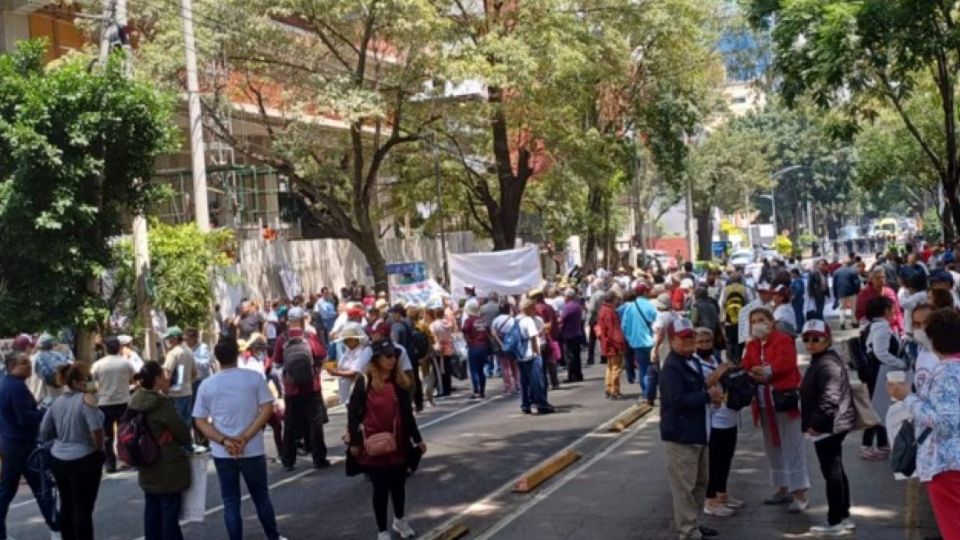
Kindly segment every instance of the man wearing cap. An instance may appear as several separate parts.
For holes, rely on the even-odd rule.
[[[524,298],[520,305],[521,313],[516,319],[515,324],[519,325],[521,335],[526,344],[526,350],[523,358],[518,359],[518,364],[520,375],[521,399],[521,409],[526,414],[531,414],[531,406],[536,406],[538,414],[546,414],[554,412],[554,407],[547,402],[546,384],[543,371],[541,354],[543,350],[543,343],[541,339],[542,328],[538,322],[536,304],[532,298]]]
[[[189,348],[183,343],[183,331],[177,326],[170,326],[162,336],[168,351],[165,356],[163,367],[171,381],[167,395],[172,401],[178,413],[187,425],[192,425],[192,410],[193,380],[198,376],[193,355]]]
[[[893,306],[893,316],[890,322],[891,329],[899,336],[903,333],[903,316],[896,292],[886,285],[885,272],[882,267],[876,267],[870,272],[868,284],[857,295],[856,299],[855,320],[863,324],[870,323],[866,316],[866,305],[872,298],[885,297],[889,299]],[[947,272],[936,271],[932,274],[943,273],[949,281],[947,288],[952,288],[952,279]],[[934,278],[931,274],[931,284]]]
[[[130,390],[130,385],[135,374],[131,363],[120,355],[121,345],[116,337],[110,336],[104,343],[107,355],[94,362],[90,374],[97,386],[97,404],[104,417],[104,448],[106,473],[113,473],[117,472],[117,458],[114,447],[115,426],[126,411],[131,397]]]
[[[636,378],[641,387],[643,397],[649,400],[651,383],[648,375],[651,359],[651,353],[654,343],[654,326],[657,320],[657,309],[649,299],[650,287],[646,282],[638,282],[634,288],[635,298],[620,309],[621,327],[627,344],[630,348],[627,370],[628,378],[632,380],[634,371],[634,361],[639,372]]]
[[[284,401],[285,405],[282,461],[285,471],[293,471],[296,459],[296,446],[301,437],[311,453],[315,468],[324,468],[330,465],[324,438],[323,425],[329,421],[322,394],[321,375],[322,365],[327,355],[326,349],[315,334],[305,331],[307,313],[303,308],[293,307],[287,313],[288,331],[278,337],[268,370],[278,367],[283,368],[288,343],[300,345],[305,342],[313,359],[313,381],[306,385],[295,384],[288,376],[281,376]]]
[[[667,326],[667,334],[671,351],[664,362],[660,375],[661,409],[660,431],[668,459],[667,471],[672,495],[675,526],[681,540],[700,539],[706,536],[715,536],[718,532],[699,525],[698,519],[704,503],[708,480],[708,446],[710,427],[710,406],[721,404],[723,393],[717,384],[707,388],[701,364],[695,355],[696,349],[695,331],[690,321],[678,317]]]

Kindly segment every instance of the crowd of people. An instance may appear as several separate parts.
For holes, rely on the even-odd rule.
[[[336,378],[338,400],[347,410],[346,472],[370,479],[378,540],[416,534],[406,518],[405,482],[428,450],[415,422],[419,413],[467,385],[471,400],[487,399],[489,378],[498,377],[524,414],[546,415],[556,411],[548,396],[563,385],[584,381],[584,366],[603,364],[605,398],[618,401],[635,390],[648,405],[661,407],[660,431],[666,453],[676,529],[683,540],[718,534],[700,523],[700,514],[729,519],[748,503],[727,491],[744,408],[762,433],[773,492],[762,503],[801,513],[810,507],[810,481],[803,445],[812,442],[826,483],[827,521],[809,531],[818,536],[843,536],[855,530],[841,444],[859,421],[848,369],[825,317],[830,305],[837,311],[839,328],[855,327],[863,361],[854,362],[856,378],[869,388],[873,408],[882,418],[893,399],[908,405],[918,440],[917,475],[926,485],[944,539],[960,539],[960,523],[948,510],[960,504],[960,329],[957,262],[953,249],[880,253],[871,268],[856,254],[843,261],[764,261],[753,269],[715,266],[652,272],[625,268],[564,276],[520,295],[464,288],[461,303],[437,296],[424,305],[393,303],[354,282],[337,293],[325,288],[315,295],[267,301],[243,300],[233,314],[216,313],[216,336],[207,343],[197,329],[169,326],[163,334],[163,362],[143,361],[129,335],[110,336],[102,341],[103,356],[89,366],[74,360],[69,348],[50,335],[17,337],[4,364],[7,372],[0,383],[0,451],[4,455],[0,497],[0,528],[21,478],[26,477],[53,537],[94,539],[92,517],[101,476],[126,467],[118,457],[118,431],[140,420],[157,439],[157,460],[136,467],[145,496],[144,525],[145,538],[180,539],[181,494],[190,487],[189,453],[209,448],[219,480],[228,537],[242,538],[240,479],[245,481],[266,538],[281,538],[268,488],[264,428],[269,426],[282,467],[292,472],[300,453],[309,454],[316,469],[330,467],[325,427],[329,420],[322,379]],[[863,431],[859,457],[877,462],[889,459],[893,435],[877,424]],[[51,499],[45,476],[26,464],[39,448],[49,453],[49,468],[60,492],[60,508]],[[801,373],[798,337],[811,361]]]

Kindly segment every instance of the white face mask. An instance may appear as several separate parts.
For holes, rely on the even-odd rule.
[[[751,329],[751,335],[758,339],[763,339],[767,337],[770,333],[770,326],[766,323],[759,323],[753,325]]]
[[[929,351],[933,351],[932,343],[926,333],[924,329],[914,329],[913,332],[913,337],[914,341],[924,348]]]

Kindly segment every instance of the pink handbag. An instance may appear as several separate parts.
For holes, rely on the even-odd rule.
[[[559,343],[555,340],[551,340],[550,342],[551,358],[551,362],[556,363],[560,360],[561,353]]]

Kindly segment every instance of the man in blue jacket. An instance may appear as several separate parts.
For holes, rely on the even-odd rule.
[[[858,267],[858,262],[855,258],[851,256],[846,265],[838,269],[834,274],[833,280],[834,298],[834,308],[839,307],[840,324],[842,330],[846,330],[846,318],[851,317],[853,328],[858,328],[858,322],[853,314],[856,297],[861,288],[862,284]]]
[[[35,497],[46,522],[50,528],[54,539],[60,539],[55,503],[50,489],[44,494],[40,474],[27,468],[28,458],[37,445],[37,433],[43,414],[25,382],[32,374],[31,360],[26,353],[17,351],[8,354],[5,359],[6,374],[0,380],[0,453],[2,460],[0,471],[0,540],[6,540],[6,517],[11,502],[17,493],[21,477],[25,477]]]
[[[681,540],[696,540],[719,534],[715,530],[699,525],[698,518],[704,503],[708,480],[708,442],[710,427],[709,407],[713,404],[719,404],[723,393],[717,385],[707,388],[700,363],[694,355],[696,348],[694,328],[688,319],[674,319],[666,329],[671,351],[665,361],[660,374],[661,412],[660,432],[668,459],[668,474],[672,495],[675,525]]]

